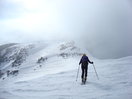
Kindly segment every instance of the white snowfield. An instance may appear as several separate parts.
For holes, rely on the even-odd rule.
[[[13,53],[20,52],[18,51],[22,48],[26,48],[27,50],[28,55],[23,57],[26,58],[22,63],[23,64],[13,67],[11,65],[12,60],[6,63],[7,62],[5,62],[0,65],[0,68],[4,73],[0,80],[0,99],[132,99],[132,56],[127,57],[119,59],[99,60],[92,57],[87,51],[80,48],[73,42],[66,43],[64,42],[65,43],[43,44],[25,44],[27,45],[21,44],[13,45],[8,48],[10,48],[14,49],[7,55],[13,55]],[[80,59],[81,57],[81,53],[85,53],[84,52],[88,54],[90,60],[95,62],[94,63],[99,77],[99,81],[97,78],[92,64],[89,64],[88,75],[88,79],[86,83],[86,85],[81,85],[81,67],[79,73],[78,81],[76,81],[76,77]],[[8,78],[6,72],[8,70],[13,70],[15,69],[19,70],[19,72],[17,76],[13,75],[9,75]],[[4,49],[2,52],[4,53]],[[37,63],[38,61],[39,59],[39,63]]]

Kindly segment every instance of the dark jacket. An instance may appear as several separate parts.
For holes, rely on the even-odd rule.
[[[88,63],[94,64],[92,63],[94,62],[91,62],[87,56],[83,55],[79,63],[79,66],[82,62],[82,64],[87,62]]]

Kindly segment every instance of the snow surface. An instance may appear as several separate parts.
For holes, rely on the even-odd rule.
[[[81,71],[80,69],[78,81],[76,83],[76,77],[78,68],[78,64],[81,57],[81,55],[70,55],[73,53],[83,53],[81,52],[89,53],[84,50],[85,49],[81,49],[73,42],[66,43],[64,41],[63,43],[45,44],[31,44],[29,45],[33,47],[29,50],[29,54],[26,59],[19,67],[19,74],[16,76],[12,76],[6,77],[6,73],[3,77],[6,79],[0,79],[0,99],[132,99],[132,60],[132,56],[127,57],[119,59],[101,60],[94,58],[89,54],[90,61],[94,61],[97,72],[99,76],[99,80],[97,80],[93,66],[93,65],[89,64],[88,79],[86,85],[81,85],[81,81],[80,77],[81,75]],[[39,64],[38,65],[37,61],[39,57],[47,57],[47,60]],[[8,69],[12,68],[10,64],[10,62],[7,63],[1,64]],[[59,53],[72,53],[68,56],[66,57],[61,57]],[[21,47],[26,46],[19,44],[21,45],[16,45]]]

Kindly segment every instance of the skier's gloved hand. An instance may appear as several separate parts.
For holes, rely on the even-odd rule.
[[[91,64],[94,64],[94,62],[91,62]]]

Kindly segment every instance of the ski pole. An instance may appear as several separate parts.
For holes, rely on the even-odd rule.
[[[99,81],[99,78],[95,67],[94,64],[93,65],[95,72],[97,78]]]
[[[80,65],[79,65],[77,73],[76,80],[77,81],[79,73]]]

